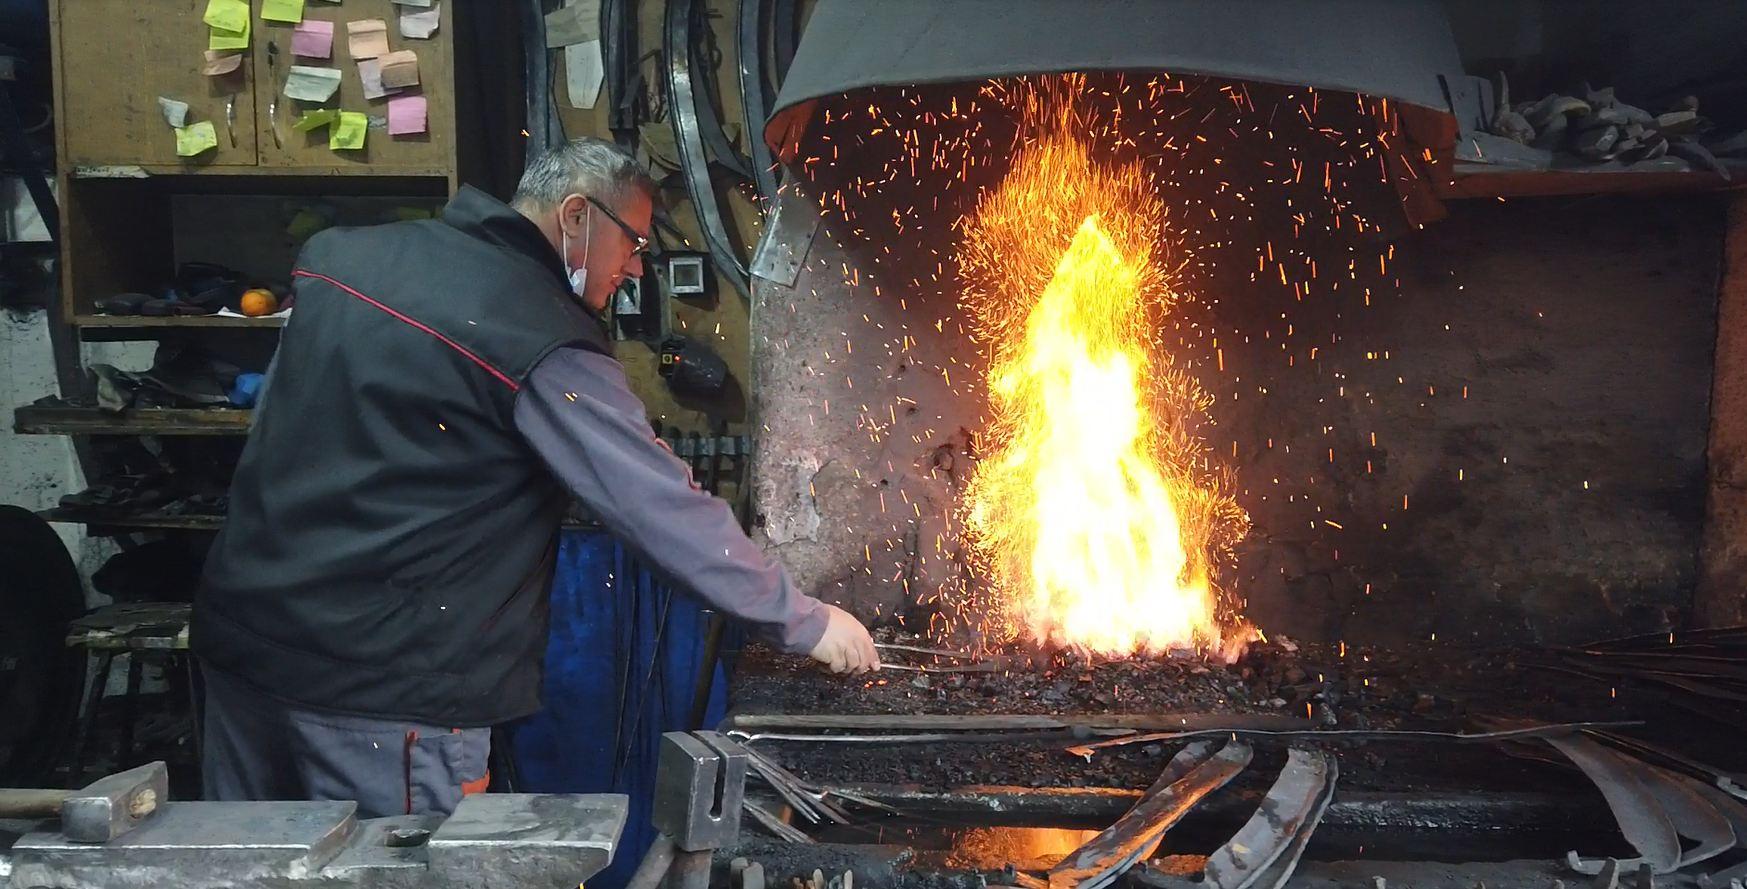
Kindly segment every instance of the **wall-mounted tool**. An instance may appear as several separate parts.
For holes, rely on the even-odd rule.
[[[652,279],[639,279],[627,278],[620,284],[611,301],[612,329],[616,340],[660,341],[666,332],[666,315],[662,287]]]
[[[658,371],[674,392],[681,395],[712,395],[721,391],[726,384],[728,372],[725,362],[704,344],[684,336],[672,336],[662,341]]]

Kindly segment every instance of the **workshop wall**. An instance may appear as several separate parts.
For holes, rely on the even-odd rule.
[[[1583,198],[1452,204],[1450,219],[1392,241],[1400,285],[1368,297],[1351,289],[1302,301],[1246,274],[1210,279],[1179,328],[1219,330],[1223,367],[1202,360],[1190,369],[1214,398],[1206,441],[1236,472],[1238,500],[1255,521],[1229,581],[1263,629],[1314,639],[1397,644],[1425,638],[1575,642],[1600,635],[1663,629],[1692,606],[1705,486],[1705,455],[1722,213],[1716,198],[1642,200]],[[764,287],[760,302],[795,310],[760,312],[754,336],[762,422],[769,427],[754,466],[760,530],[806,590],[867,615],[922,625],[942,619],[932,597],[968,576],[950,521],[982,423],[977,387],[947,384],[940,367],[964,377],[982,364],[950,298],[846,281],[841,267],[866,267],[866,257],[820,236],[794,289]],[[1289,306],[1294,313],[1293,348],[1263,335]],[[901,332],[912,342],[902,353],[879,344]]]
[[[617,352],[636,392],[648,406],[651,419],[665,426],[702,431],[727,420],[730,434],[743,433],[749,420],[749,305],[720,274],[715,275],[714,300],[704,305],[670,300],[671,332],[698,340],[717,353],[730,368],[730,384],[721,396],[704,399],[678,398],[658,376],[658,352],[647,343],[634,341],[619,342]],[[664,115],[643,125],[641,155],[653,158],[653,172],[663,184],[663,200],[671,221],[686,237],[685,249],[705,250],[696,215],[674,166],[672,124]],[[722,113],[729,139],[743,152],[755,134],[745,134],[735,78],[737,62],[734,28],[736,0],[708,0],[705,4],[719,59],[716,82],[724,86],[713,99]],[[637,4],[640,65],[651,108],[665,108],[664,65],[661,55],[664,4],[659,0],[642,0]],[[750,183],[730,183],[727,176],[717,173],[717,196],[726,214],[725,225],[747,260],[761,233],[761,218]],[[609,139],[606,89],[593,109],[573,108],[564,88],[566,73],[562,52],[554,60],[555,101],[567,136],[586,135]]]
[[[0,425],[0,503],[38,510],[55,507],[63,494],[80,490],[86,485],[69,437],[15,434],[9,421]],[[7,309],[0,312],[0,405],[23,405],[58,390],[46,309]],[[87,604],[96,605],[100,600],[90,587],[89,578],[118,548],[112,540],[88,536],[83,525],[56,523],[51,525],[65,542],[86,585]],[[107,363],[131,370],[143,370],[151,365],[151,344],[98,343],[84,345],[87,362]]]

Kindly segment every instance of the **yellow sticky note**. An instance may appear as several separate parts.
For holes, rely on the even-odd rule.
[[[214,29],[230,32],[247,32],[250,15],[250,5],[244,0],[209,0],[202,20]]]
[[[368,119],[366,114],[358,112],[342,112],[330,128],[330,149],[363,149],[365,145]]]
[[[211,121],[202,121],[191,125],[175,129],[176,137],[176,149],[178,156],[192,157],[217,147],[218,142],[214,125]]]
[[[217,27],[210,28],[209,45],[209,50],[239,50],[248,48],[249,34],[249,20],[245,18],[240,30],[228,30]]]
[[[339,111],[332,109],[318,109],[304,112],[293,125],[294,132],[309,132],[334,123],[340,115]]]
[[[265,20],[297,23],[303,20],[304,0],[264,0],[261,17]]]

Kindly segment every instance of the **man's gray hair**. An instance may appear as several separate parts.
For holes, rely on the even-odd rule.
[[[545,152],[526,166],[511,203],[523,208],[540,209],[553,207],[570,194],[579,194],[610,203],[617,202],[637,190],[653,199],[658,186],[632,155],[614,143],[594,138],[583,137],[570,140]]]

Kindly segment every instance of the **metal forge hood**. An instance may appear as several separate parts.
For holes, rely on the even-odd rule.
[[[817,0],[765,131],[766,142],[785,159],[804,129],[815,100],[869,87],[962,82],[1030,74],[1110,70],[1161,71],[1349,91],[1406,102],[1423,119],[1415,140],[1434,149],[1455,133],[1447,87],[1462,72],[1456,44],[1441,6],[1427,0],[961,0]]]

